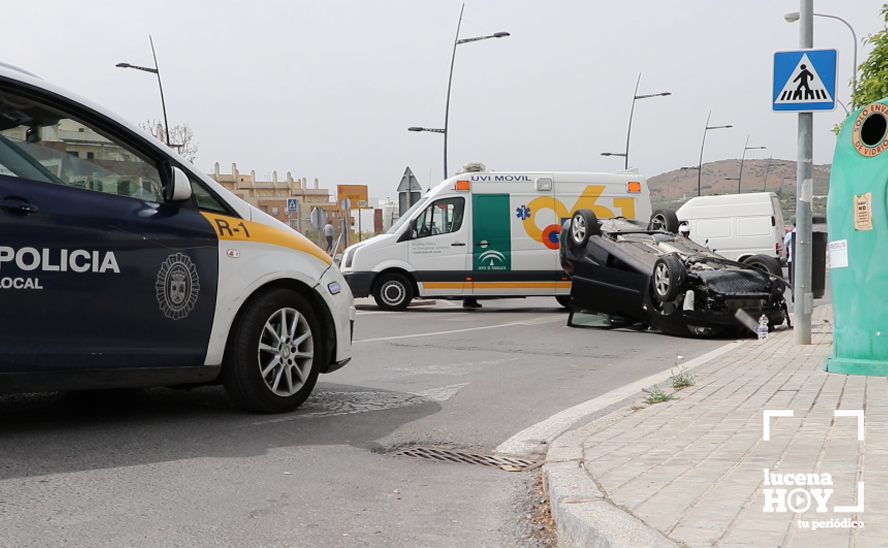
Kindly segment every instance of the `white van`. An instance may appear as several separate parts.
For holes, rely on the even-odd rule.
[[[0,393],[191,385],[222,383],[237,405],[260,412],[281,412],[297,408],[310,394],[320,373],[330,373],[350,361],[355,306],[348,286],[330,257],[305,237],[237,197],[152,136],[105,109],[22,70],[0,63],[0,349]]]
[[[769,192],[710,196],[700,196],[692,198],[676,211],[679,221],[688,225],[690,230],[690,239],[729,259],[742,262],[751,260],[753,256],[762,255],[773,258],[782,264],[786,259],[786,251],[783,243],[784,231],[784,222],[779,202],[775,193]]]
[[[379,307],[388,310],[404,310],[414,297],[499,297],[554,296],[565,306],[570,292],[570,282],[559,263],[558,242],[562,224],[578,208],[589,208],[600,218],[623,217],[648,220],[652,211],[646,179],[635,170],[611,173],[562,172],[488,172],[479,164],[480,170],[459,174],[444,181],[432,189],[407,211],[388,232],[348,248],[344,254],[340,266],[356,297],[374,296]]]

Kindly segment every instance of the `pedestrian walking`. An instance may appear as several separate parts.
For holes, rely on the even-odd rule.
[[[323,228],[323,234],[326,239],[327,243],[327,253],[331,255],[333,254],[333,243],[334,229],[333,225],[332,220],[328,220],[326,225]]]
[[[792,228],[787,227],[787,231],[784,237],[784,245],[787,255],[787,261],[789,284],[794,285],[793,251],[794,245],[794,238],[796,231],[796,220],[794,215],[791,219]]]

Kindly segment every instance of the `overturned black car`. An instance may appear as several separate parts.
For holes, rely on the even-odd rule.
[[[678,220],[672,210],[656,210],[648,225],[624,218],[598,219],[589,209],[580,209],[565,223],[560,240],[561,264],[572,280],[570,303],[572,312],[570,325],[583,325],[573,321],[579,312],[598,314],[607,321],[602,325],[613,327],[636,325],[653,327],[666,333],[687,336],[709,336],[726,332],[752,334],[736,315],[741,308],[757,322],[765,315],[770,330],[788,319],[787,305],[783,295],[787,286],[777,259],[758,255],[746,264],[728,260],[683,236],[677,235]]]

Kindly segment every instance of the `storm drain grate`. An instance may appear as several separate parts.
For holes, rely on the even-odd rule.
[[[538,468],[543,463],[524,459],[479,455],[457,451],[417,447],[394,452],[392,456],[401,457],[419,458],[436,461],[469,464],[476,464],[500,468],[507,471],[524,471]]]

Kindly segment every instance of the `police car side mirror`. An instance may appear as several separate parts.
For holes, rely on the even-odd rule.
[[[192,195],[192,189],[190,180],[186,174],[179,167],[172,167],[169,182],[163,189],[163,196],[165,201],[170,202],[175,202],[190,199]]]

